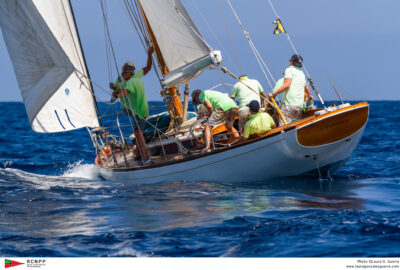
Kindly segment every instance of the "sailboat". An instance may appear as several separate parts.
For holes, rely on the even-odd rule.
[[[367,102],[344,104],[307,110],[301,120],[278,127],[245,142],[229,142],[224,123],[212,129],[212,150],[208,152],[197,151],[202,142],[204,123],[188,114],[189,83],[204,70],[210,67],[230,73],[222,64],[221,52],[211,48],[196,27],[180,0],[136,0],[130,8],[135,9],[135,15],[144,43],[154,46],[160,77],[161,92],[168,112],[162,115],[169,117],[169,124],[162,130],[153,115],[147,122],[154,135],[148,139],[146,147],[153,163],[139,166],[134,160],[134,138],[124,134],[125,129],[120,125],[118,113],[112,116],[116,118],[115,135],[103,125],[104,115],[100,114],[82,49],[72,9],[69,0],[0,0],[0,25],[13,65],[31,126],[34,131],[43,133],[62,132],[86,127],[96,149],[95,163],[105,179],[127,181],[139,184],[181,180],[202,181],[248,182],[310,174],[332,174],[345,163],[361,140],[368,119],[369,107]],[[179,87],[186,84],[183,102],[180,97]]]

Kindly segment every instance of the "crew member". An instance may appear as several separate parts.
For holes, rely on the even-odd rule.
[[[133,117],[133,127],[136,140],[136,149],[135,156],[140,165],[148,165],[151,161],[147,152],[144,136],[144,131],[146,122],[145,119],[149,114],[147,99],[145,93],[144,85],[141,78],[151,70],[152,60],[152,54],[154,51],[153,47],[149,47],[148,52],[147,65],[143,69],[136,71],[133,63],[129,62],[125,63],[122,69],[122,79],[118,79],[114,84],[110,82],[110,87],[114,90],[113,95],[116,98],[120,98],[122,111]]]
[[[228,134],[230,138],[238,138],[239,136],[238,132],[233,126],[237,111],[237,106],[235,102],[227,95],[218,91],[208,90],[203,91],[199,89],[192,92],[192,102],[194,105],[201,104],[205,105],[207,109],[210,116],[206,125],[205,126],[205,138],[206,146],[203,150],[208,152],[210,148],[211,136],[210,126],[216,126],[220,124],[225,121],[225,124],[227,128]]]
[[[243,137],[243,141],[246,141],[251,135],[264,133],[276,127],[276,126],[273,119],[272,118],[269,114],[264,112],[260,112],[260,105],[258,101],[254,100],[247,104],[247,106],[249,109],[250,114],[249,119],[245,125],[244,128]]]
[[[284,80],[282,85],[277,84],[277,87],[275,87],[274,92],[268,94],[270,98],[275,98],[278,94],[282,93],[282,99],[281,103],[280,108],[288,124],[298,120],[302,117],[304,100],[304,94],[306,94],[307,98],[312,98],[311,94],[307,85],[305,76],[302,70],[303,63],[303,59],[300,55],[294,54],[289,60],[289,67],[285,69],[284,76]],[[280,119],[278,124],[283,125],[283,121],[284,120]]]
[[[247,75],[241,75],[239,78],[240,81],[235,84],[232,90],[231,97],[234,101],[236,97],[239,105],[239,114],[238,112],[239,120],[239,131],[242,135],[245,123],[247,122],[250,114],[249,109],[246,105],[250,103],[253,100],[257,100],[261,104],[261,100],[260,95],[265,98],[266,96],[261,85],[257,80],[253,79],[249,79]]]

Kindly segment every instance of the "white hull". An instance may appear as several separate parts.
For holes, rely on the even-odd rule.
[[[136,170],[119,171],[100,168],[101,175],[106,179],[132,181],[139,184],[181,180],[200,181],[248,182],[300,175],[310,171],[315,170],[318,166],[321,168],[328,165],[332,165],[347,160],[358,144],[363,134],[364,128],[345,139],[326,145],[314,147],[302,147],[297,143],[296,134],[296,130],[289,131],[274,137],[212,155],[184,162],[155,168]]]
[[[349,158],[361,139],[365,128],[366,122],[355,132],[348,136],[334,142],[315,146],[302,146],[298,140],[298,131],[307,126],[315,124],[318,119],[306,124],[268,138],[263,138],[247,144],[237,146],[230,149],[180,162],[146,169],[107,169],[99,167],[101,175],[106,179],[127,181],[140,184],[182,180],[197,181],[250,182],[300,175],[324,167],[332,173]],[[321,117],[328,120],[329,117]]]

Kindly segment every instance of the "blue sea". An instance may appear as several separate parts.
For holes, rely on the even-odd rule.
[[[49,134],[36,133],[31,131],[23,103],[0,103],[0,256],[17,257],[98,257],[138,256],[146,257],[400,257],[400,101],[371,101],[369,121],[363,139],[346,164],[329,179],[314,177],[288,178],[249,184],[213,183],[184,181],[147,185],[133,185],[108,181],[100,177],[93,163],[96,154],[86,129],[67,133]]]

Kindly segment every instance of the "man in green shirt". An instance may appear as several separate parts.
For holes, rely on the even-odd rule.
[[[153,47],[150,47],[147,53],[148,55],[146,67],[138,71],[135,71],[135,67],[133,63],[129,62],[125,63],[122,69],[122,79],[121,77],[116,80],[115,84],[110,83],[110,88],[114,89],[113,97],[120,98],[121,104],[121,108],[124,112],[133,117],[133,128],[137,143],[135,155],[137,160],[141,159],[141,164],[145,165],[151,162],[148,155],[146,147],[145,140],[143,135],[146,122],[145,119],[149,114],[148,103],[145,94],[144,85],[141,78],[151,70],[152,62],[152,54],[154,51]]]
[[[275,128],[276,126],[273,119],[272,118],[268,113],[262,112],[259,111],[260,107],[260,103],[256,100],[252,100],[247,106],[249,109],[250,114],[249,119],[245,125],[244,128],[243,137],[243,141],[247,141],[247,140],[251,135],[264,133],[268,131],[272,128]]]
[[[238,80],[241,80],[234,85],[230,96],[234,101],[236,97],[239,105],[239,114],[238,112],[239,120],[239,130],[240,134],[243,134],[243,129],[245,124],[248,120],[249,115],[250,117],[249,109],[246,105],[250,103],[252,100],[256,100],[261,103],[260,95],[265,98],[266,96],[261,85],[257,80],[253,79],[249,79],[247,75],[241,75]]]
[[[192,92],[192,102],[194,105],[201,104],[205,105],[209,113],[209,118],[205,127],[205,135],[206,147],[202,150],[208,151],[210,148],[211,137],[210,126],[216,126],[220,124],[225,121],[225,124],[227,128],[228,134],[230,138],[238,138],[239,136],[237,130],[233,126],[236,115],[237,110],[237,106],[235,102],[227,95],[218,91],[208,90],[203,91],[199,89]]]
[[[140,79],[144,77],[144,76],[151,68],[147,70],[147,68],[146,67],[138,70],[135,70],[135,66],[131,61],[127,61],[123,66],[121,75],[116,79],[114,83],[112,81],[110,84],[110,88],[113,89],[113,93],[112,97],[111,102],[113,102],[117,99],[115,96],[119,90],[117,89],[125,89],[127,81],[124,77],[127,75],[123,75],[126,69],[127,70],[134,70],[134,74],[131,76]],[[125,98],[120,98],[121,107],[121,111],[122,110],[128,114],[127,109],[128,111],[130,106],[127,99]],[[145,68],[147,72],[145,74]]]
[[[303,59],[300,55],[294,54],[289,60],[289,67],[285,69],[284,76],[284,81],[278,81],[274,89],[274,94],[269,93],[269,97],[275,98],[278,94],[282,93],[282,99],[280,108],[287,122],[290,123],[298,120],[302,117],[304,100],[304,96],[306,93],[307,98],[312,98],[311,94],[307,85],[306,79],[304,74],[301,69],[303,65]],[[284,122],[280,119],[279,123],[281,126]]]

